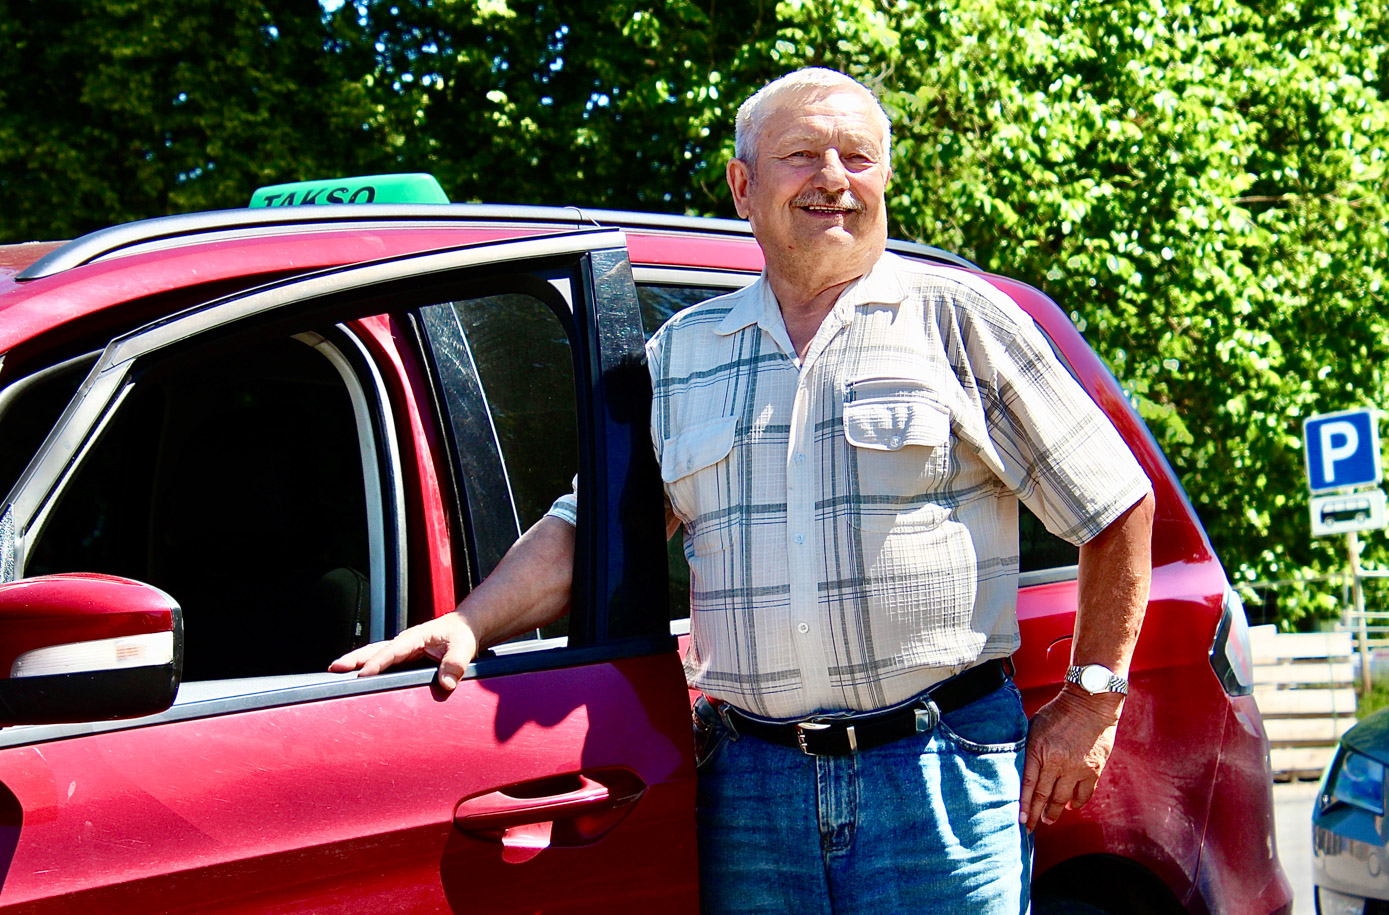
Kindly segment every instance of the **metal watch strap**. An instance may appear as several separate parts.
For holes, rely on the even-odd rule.
[[[1127,679],[1108,671],[1110,675],[1105,687],[1091,693],[1092,695],[1108,692],[1126,696],[1129,690]],[[1102,665],[1073,665],[1068,668],[1065,678],[1066,681],[1075,685],[1086,691],[1091,692],[1081,683],[1084,669],[1091,666],[1102,667]]]

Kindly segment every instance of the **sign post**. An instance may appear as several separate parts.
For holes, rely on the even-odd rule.
[[[1356,619],[1356,635],[1361,661],[1361,685],[1366,696],[1371,689],[1371,659],[1368,644],[1368,628],[1366,620],[1362,574],[1360,563],[1360,546],[1358,534],[1353,531],[1346,535],[1348,556],[1352,571],[1352,606]]]
[[[1304,421],[1304,439],[1309,488],[1312,494],[1309,504],[1313,536],[1345,535],[1352,578],[1353,614],[1355,618],[1361,664],[1361,682],[1366,693],[1371,688],[1370,663],[1358,531],[1386,528],[1386,495],[1381,489],[1365,490],[1367,486],[1378,486],[1382,481],[1377,411],[1370,406],[1309,417]]]

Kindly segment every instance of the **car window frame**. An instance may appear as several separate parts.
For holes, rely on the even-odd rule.
[[[37,369],[15,379],[0,389],[0,422],[2,422],[9,409],[32,387],[79,366],[86,361],[94,362],[100,356],[100,351],[91,351],[68,358]],[[0,368],[4,361],[0,360]]]
[[[370,591],[369,641],[379,641],[404,628],[409,600],[409,547],[405,508],[404,481],[398,424],[384,378],[359,335],[342,322],[335,324],[326,335],[315,334],[322,342],[310,345],[328,360],[338,372],[353,406],[366,501]],[[307,344],[308,332],[294,335]],[[346,348],[339,345],[343,340],[351,346]]]
[[[350,407],[352,433],[356,443],[356,465],[343,467],[362,488],[368,603],[362,642],[381,640],[403,628],[408,605],[408,552],[400,446],[393,405],[380,369],[356,331],[341,323],[282,336],[274,332],[253,340],[252,347],[275,340],[314,351],[306,360],[324,359],[323,370],[336,378]],[[13,572],[17,575],[35,574],[29,567],[29,548],[45,537],[45,526],[68,487],[74,484],[90,456],[101,456],[101,431],[88,432],[90,443],[83,448],[54,486],[29,531],[25,551]],[[132,395],[146,385],[150,370],[162,376],[166,350],[154,350],[135,359],[127,381],[99,425],[102,430],[118,418]],[[220,328],[193,331],[179,346],[218,347]],[[269,680],[269,675],[253,674],[226,680],[227,684],[242,679]],[[293,679],[306,671],[279,675]],[[173,368],[175,380],[184,366]],[[240,692],[234,687],[223,692]]]
[[[86,352],[43,366],[13,380],[0,389],[0,430],[6,429],[4,421],[8,411],[36,386],[40,386],[68,372],[80,369],[84,361],[94,364],[101,354],[98,350]],[[11,580],[14,566],[13,533],[13,517],[8,508],[10,497],[23,478],[23,469],[20,475],[10,486],[0,506],[7,506],[0,514],[0,583]],[[40,440],[40,448],[61,416],[62,410]],[[0,369],[3,369],[5,354],[0,354]],[[69,402],[77,395],[75,391]]]

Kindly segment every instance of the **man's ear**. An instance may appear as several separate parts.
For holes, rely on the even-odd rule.
[[[729,161],[726,170],[726,177],[731,190],[736,212],[742,218],[746,219],[748,215],[747,206],[748,191],[750,182],[750,171],[746,162],[738,158],[734,158]]]

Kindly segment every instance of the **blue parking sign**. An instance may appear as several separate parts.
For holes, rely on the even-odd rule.
[[[1382,476],[1376,411],[1370,407],[1308,417],[1304,422],[1304,436],[1310,490],[1314,493],[1380,483]]]

